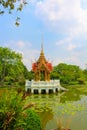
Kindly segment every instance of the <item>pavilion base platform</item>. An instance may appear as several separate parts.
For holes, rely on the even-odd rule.
[[[60,91],[67,91],[67,89],[66,89],[62,87],[61,88],[60,81],[61,80],[57,80],[43,81],[37,81],[31,80],[33,81],[26,80],[25,89],[26,92],[28,92],[28,91],[33,94],[37,93],[38,94],[46,93],[47,94],[52,93],[56,93]]]

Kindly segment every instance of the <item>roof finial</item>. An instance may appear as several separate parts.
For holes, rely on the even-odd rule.
[[[43,52],[43,42],[41,45],[41,52]]]
[[[42,35],[42,39],[41,48],[41,53],[44,54],[43,47],[43,37]]]

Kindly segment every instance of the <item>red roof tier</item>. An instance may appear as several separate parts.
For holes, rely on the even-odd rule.
[[[32,70],[35,74],[35,80],[39,80],[43,79],[43,76],[42,75],[44,75],[44,80],[48,80],[49,82],[50,78],[50,73],[52,70],[52,64],[46,60],[45,55],[44,57],[43,47],[42,47],[40,55],[37,61],[32,64]],[[43,73],[44,74],[42,74],[42,73]]]

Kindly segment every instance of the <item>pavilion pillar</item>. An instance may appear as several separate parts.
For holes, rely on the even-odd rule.
[[[34,89],[31,89],[31,93],[33,94],[34,93]]]
[[[56,89],[53,89],[53,93],[56,93]]]
[[[27,85],[25,88],[26,93],[28,90]]]
[[[49,92],[49,89],[46,89],[46,94],[50,93]]]
[[[48,79],[50,82],[50,72],[48,75]]]
[[[46,78],[48,82],[48,73],[46,73]]]
[[[38,73],[38,80],[40,80],[40,70]]]
[[[38,89],[38,93],[41,94],[41,89]]]
[[[45,70],[45,82],[47,79],[47,74]]]

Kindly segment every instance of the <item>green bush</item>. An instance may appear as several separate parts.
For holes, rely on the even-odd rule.
[[[24,127],[24,130],[41,130],[41,124],[40,119],[36,112],[30,109],[29,108],[26,112],[26,118],[25,116],[24,121],[26,124]]]
[[[22,109],[23,103],[21,99],[21,96],[16,93],[15,91],[11,91],[7,89],[5,92],[5,93],[2,94],[0,98],[0,129],[5,130],[14,130],[14,127],[17,122],[17,120],[20,116],[21,119],[22,115]]]
[[[85,84],[85,78],[84,77],[82,78],[78,78],[79,85],[80,84]]]
[[[76,82],[74,81],[72,82],[70,82],[69,85],[77,85],[78,84],[77,80]]]
[[[1,96],[0,94],[0,130],[20,130],[18,129],[23,130],[40,130],[41,128],[39,116],[31,109],[30,108],[24,109],[22,108],[26,105],[23,104],[25,104],[25,100],[22,99],[22,94],[20,93],[19,95],[17,92],[10,90],[6,90],[5,95],[4,92]]]

